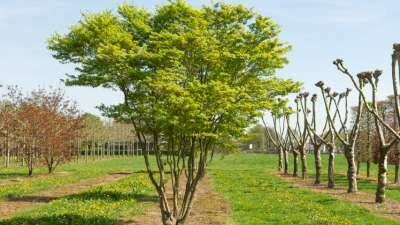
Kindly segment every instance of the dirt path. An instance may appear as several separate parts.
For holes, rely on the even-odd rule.
[[[70,184],[56,189],[27,195],[17,198],[12,198],[14,199],[0,201],[0,219],[6,219],[12,217],[15,213],[23,209],[32,208],[37,206],[41,204],[44,204],[56,199],[81,192],[91,188],[118,180],[127,176],[130,173],[115,173],[99,177],[82,180],[76,183]]]
[[[217,193],[212,190],[209,178],[206,175],[199,184],[196,194],[192,210],[189,216],[187,223],[189,225],[225,225],[228,218],[229,210],[229,206],[225,200]],[[158,225],[162,224],[160,216],[160,210],[158,204],[155,204],[147,209],[143,215],[139,216],[129,219],[121,219],[120,224],[123,225]]]
[[[277,175],[282,179],[298,187],[306,188],[312,191],[316,192],[325,193],[330,195],[340,200],[344,200],[355,204],[368,209],[371,213],[377,214],[386,218],[399,221],[400,219],[400,202],[389,199],[386,199],[386,202],[383,204],[375,204],[375,195],[373,194],[360,191],[356,193],[348,194],[345,187],[337,187],[333,189],[327,188],[325,184],[321,185],[317,185],[313,184],[314,180],[312,179],[308,179],[304,180],[300,178],[286,175]]]
[[[67,176],[71,174],[72,173],[63,171],[61,172],[55,172],[50,174],[44,173],[46,174],[41,174],[30,176],[20,176],[12,177],[8,178],[0,179],[0,185],[4,185],[13,184],[28,180],[33,180],[39,178],[45,177],[60,176]]]

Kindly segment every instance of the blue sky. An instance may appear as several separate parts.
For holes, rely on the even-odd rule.
[[[304,82],[304,87],[312,92],[316,91],[313,85],[316,81],[322,79],[335,89],[342,90],[349,85],[348,80],[336,71],[331,62],[338,57],[343,58],[351,70],[356,72],[378,68],[384,70],[381,98],[391,93],[390,72],[390,57],[393,42],[400,42],[400,15],[397,11],[400,7],[400,1],[392,0],[372,1],[350,0],[292,0],[288,1],[276,0],[225,0],[230,3],[242,3],[248,7],[252,7],[261,14],[269,16],[282,27],[281,38],[293,46],[293,50],[289,54],[290,64],[278,72],[279,76],[292,78]],[[46,47],[46,40],[55,31],[63,33],[71,25],[77,22],[81,16],[81,12],[114,9],[117,4],[124,1],[102,0],[37,0],[33,1],[19,0],[0,0],[0,84],[7,85],[15,84],[28,91],[38,87],[57,86],[62,86],[59,80],[64,77],[64,73],[71,73],[73,69],[72,65],[62,65],[52,58]],[[69,97],[76,100],[83,110],[99,114],[94,107],[101,103],[111,104],[121,101],[120,93],[104,89],[76,88],[67,87],[66,92]],[[135,0],[134,4],[152,9],[167,2],[159,0]],[[195,6],[212,2],[210,1],[187,1]]]

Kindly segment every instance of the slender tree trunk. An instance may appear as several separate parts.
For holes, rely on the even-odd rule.
[[[33,174],[33,157],[30,153],[28,159],[28,176],[32,176]]]
[[[314,184],[320,184],[321,182],[321,170],[322,166],[321,159],[320,147],[315,146],[314,148],[314,152],[315,172],[315,180]]]
[[[335,151],[334,147],[328,147],[329,154],[328,163],[328,188],[333,188],[335,187],[334,172],[334,167]]]
[[[283,149],[279,148],[278,159],[278,171],[281,172],[283,171]]]
[[[305,151],[303,148],[300,152],[301,163],[302,165],[301,164],[302,168],[302,178],[305,179],[307,178],[307,160],[306,156]]]
[[[298,156],[297,152],[294,152],[293,150],[293,176],[296,177],[298,176]]]
[[[176,225],[177,223],[176,217],[175,217],[171,214],[169,214],[167,209],[166,208],[165,203],[167,200],[165,199],[165,195],[161,195],[160,193],[160,198],[159,203],[163,225]]]
[[[289,167],[288,169],[289,159],[288,152],[285,148],[283,151],[284,165],[284,174],[286,175],[290,173],[288,171]]]
[[[357,160],[357,165],[356,163],[357,167],[356,174],[359,175],[360,167],[360,162],[361,161]]]
[[[387,156],[386,149],[380,149],[380,151],[378,163],[378,180],[377,184],[376,197],[375,202],[378,203],[383,203],[385,200],[385,188],[387,184]]]
[[[6,167],[9,167],[10,163],[10,154],[9,143],[8,136],[7,134],[5,141],[6,157],[6,161],[5,163]]]
[[[370,177],[370,161],[368,160],[366,164],[367,164],[366,166],[367,168],[366,167],[367,171],[367,177]]]
[[[348,187],[348,193],[353,193],[358,191],[357,184],[357,180],[356,167],[354,150],[350,147],[345,147],[345,156],[347,161],[348,167],[347,171]]]

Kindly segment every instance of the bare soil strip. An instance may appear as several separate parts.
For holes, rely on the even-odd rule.
[[[386,218],[398,221],[400,220],[400,202],[393,200],[387,198],[385,203],[381,204],[375,204],[375,195],[373,194],[360,191],[356,193],[347,193],[346,189],[342,187],[336,187],[332,189],[327,188],[325,184],[315,185],[313,179],[308,179],[304,180],[300,178],[287,175],[278,175],[281,179],[290,183],[297,187],[306,188],[312,191],[321,193],[325,193],[330,195],[340,200],[344,200],[355,204],[365,208],[371,212],[378,215],[382,216]]]
[[[206,175],[199,184],[196,194],[193,207],[188,219],[187,224],[190,225],[223,225],[227,223],[229,212],[229,206],[225,200],[225,199],[211,189],[210,180]],[[160,210],[158,204],[154,204],[154,205],[148,208],[143,215],[137,216],[133,218],[127,219],[122,219],[118,222],[122,225],[158,225],[162,224]],[[168,194],[171,195],[170,191]]]
[[[0,185],[4,185],[13,184],[27,180],[31,180],[43,177],[58,176],[67,176],[71,174],[72,173],[63,171],[61,172],[56,172],[49,174],[42,174],[30,176],[20,176],[8,178],[0,179]]]
[[[23,209],[26,209],[36,207],[42,204],[44,204],[56,199],[81,192],[97,186],[112,182],[123,178],[127,176],[127,173],[115,173],[99,177],[82,180],[76,183],[70,184],[53,190],[45,191],[33,194],[25,195],[21,197],[2,201],[0,201],[0,219],[6,219],[12,217],[15,213]]]

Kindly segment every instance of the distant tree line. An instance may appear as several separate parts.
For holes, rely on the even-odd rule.
[[[49,173],[53,172],[56,167],[62,163],[70,160],[77,153],[74,150],[74,145],[76,141],[82,134],[82,130],[84,123],[76,104],[70,100],[66,98],[63,91],[59,89],[37,89],[25,95],[16,87],[10,86],[7,93],[2,98],[0,104],[0,134],[2,138],[2,152],[5,157],[5,163],[7,167],[10,163],[11,156],[15,156],[15,158],[28,168],[28,174],[32,176],[34,167],[36,164],[44,164],[48,169]]]
[[[60,165],[73,160],[79,162],[100,159],[106,157],[137,155],[143,151],[136,140],[133,126],[122,121],[105,120],[93,114],[81,112],[76,103],[67,98],[62,89],[51,88],[47,89],[40,88],[25,94],[17,86],[8,86],[6,92],[0,99],[0,155],[5,167],[20,165],[27,167],[29,176],[33,174],[34,168],[38,166],[46,166],[50,174]],[[146,147],[151,148],[150,142]]]

